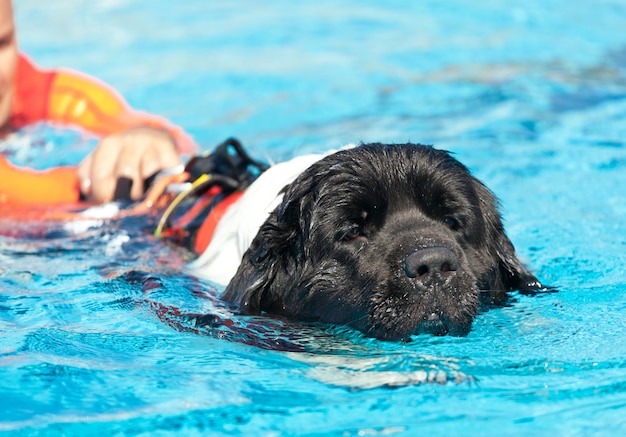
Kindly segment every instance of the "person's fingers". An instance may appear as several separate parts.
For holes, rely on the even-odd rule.
[[[113,198],[117,181],[114,177],[110,177],[106,178],[99,178],[96,183],[94,180],[92,191],[91,200],[92,200],[98,203],[105,203],[110,202],[114,200]]]
[[[168,169],[179,165],[181,161],[173,143],[170,143],[170,139],[161,140],[157,147],[153,147],[142,157],[140,170],[144,180],[162,170]]]
[[[92,161],[90,178],[91,180],[91,194],[90,199],[99,203],[110,202],[113,198],[116,182],[116,175],[120,150],[122,146],[118,137],[110,137],[104,139],[92,154]]]
[[[85,198],[88,198],[91,194],[91,184],[92,186],[91,178],[92,156],[90,153],[77,167],[76,171],[79,184],[80,191]]]
[[[151,143],[146,145],[144,152],[140,157],[140,161],[138,166],[140,177],[138,182],[133,184],[133,188],[132,195],[133,199],[139,199],[144,193],[144,181],[158,172],[162,170],[171,168],[177,165],[181,162],[173,141],[169,135],[156,134],[151,137]]]
[[[145,153],[144,146],[141,142],[137,142],[135,138],[131,135],[118,137],[120,140],[120,146],[117,151],[113,168],[110,177],[111,183],[113,190],[110,194],[112,199],[116,187],[120,178],[125,178],[132,181],[131,189],[129,194],[130,198],[134,200],[140,198],[143,193],[142,175],[140,169],[142,155]]]
[[[137,166],[132,169],[128,169],[124,172],[124,176],[132,180],[132,185],[130,193],[131,200],[139,200],[144,193],[144,185],[143,181],[145,179]]]
[[[117,164],[114,171],[116,179],[123,177],[132,180],[132,184],[129,197],[133,200],[139,200],[144,193],[144,182],[148,177],[162,169],[167,161],[173,158],[167,156],[169,145],[158,141],[159,137],[154,138],[150,136],[140,137],[133,135],[129,135],[125,140],[124,147],[121,149],[117,158]]]

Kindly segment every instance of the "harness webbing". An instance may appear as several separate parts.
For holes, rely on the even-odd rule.
[[[154,232],[155,236],[169,238],[200,253],[208,246],[218,221],[226,210],[260,174],[266,170],[268,166],[249,157],[238,140],[230,137],[210,153],[192,158],[184,169],[189,174],[188,187],[175,197],[167,207]]]

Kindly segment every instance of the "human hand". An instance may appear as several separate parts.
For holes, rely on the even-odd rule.
[[[104,138],[93,152],[86,157],[78,166],[77,171],[81,192],[88,200],[100,203],[112,202],[118,178],[127,178],[133,181],[130,196],[135,201],[143,195],[144,187],[144,180],[161,170],[171,168],[181,163],[174,140],[165,130],[149,127],[136,127]]]

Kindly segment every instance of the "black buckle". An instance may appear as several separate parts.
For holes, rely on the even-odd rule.
[[[214,151],[205,155],[193,157],[187,164],[184,170],[190,174],[190,182],[195,182],[201,175],[210,175],[219,180],[224,189],[232,191],[239,189],[243,189],[250,185],[258,176],[268,168],[268,166],[251,158],[245,151],[240,141],[234,138],[230,138],[218,145]]]

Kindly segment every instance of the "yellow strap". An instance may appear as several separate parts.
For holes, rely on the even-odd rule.
[[[210,174],[203,174],[194,181],[188,189],[184,191],[177,195],[174,199],[169,205],[165,211],[158,224],[153,234],[157,237],[161,237],[164,229],[170,217],[173,212],[186,197],[210,181],[212,177]]]

